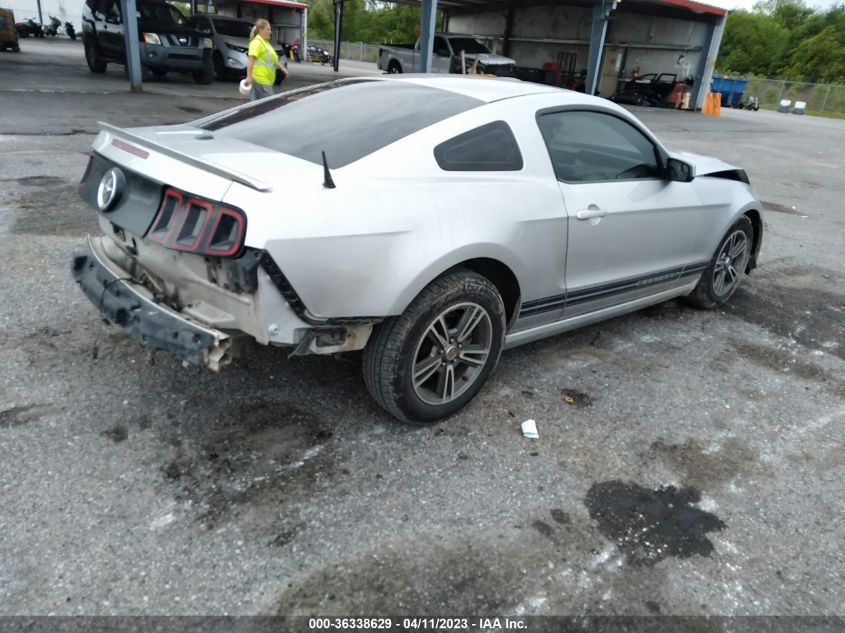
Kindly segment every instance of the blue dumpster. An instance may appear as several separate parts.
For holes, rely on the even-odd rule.
[[[713,76],[711,83],[711,92],[721,94],[721,105],[724,107],[741,107],[743,93],[747,83],[747,79],[742,78],[718,77]]]

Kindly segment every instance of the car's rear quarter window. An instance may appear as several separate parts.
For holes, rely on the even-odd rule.
[[[523,161],[517,142],[509,126],[503,121],[495,121],[460,135],[437,146],[434,150],[434,156],[439,166],[445,171],[517,171],[522,169]]]
[[[322,165],[321,151],[325,151],[330,168],[342,167],[417,131],[482,104],[481,100],[443,90],[401,82],[385,81],[363,81],[325,84],[306,91],[258,102],[253,106],[201,125],[221,136],[229,136]]]

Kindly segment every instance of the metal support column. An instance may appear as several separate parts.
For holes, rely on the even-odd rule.
[[[300,11],[300,56],[304,58],[307,54],[308,47],[307,34],[307,7]]]
[[[343,0],[334,0],[335,25],[334,46],[334,54],[333,67],[335,72],[338,72],[339,66],[341,39],[342,13]]]
[[[709,25],[708,32],[702,51],[707,51],[706,56],[702,54],[702,62],[699,67],[691,95],[690,104],[691,109],[699,110],[703,107],[706,97],[710,90],[710,86],[726,20],[726,16],[719,16],[714,23]]]
[[[43,20],[41,4],[40,0],[37,0],[37,10],[38,14],[39,24],[43,25],[44,24]]]
[[[190,4],[191,8],[191,14],[196,14],[197,12],[197,0],[191,0]]]
[[[124,31],[124,48],[126,52],[126,68],[127,68],[131,91],[137,92],[142,90],[142,77],[137,16],[136,0],[121,0],[121,7]]]
[[[511,57],[511,39],[515,15],[515,10],[512,2],[508,10],[505,27],[503,47],[503,56],[507,57]]]
[[[586,83],[586,94],[594,95],[597,89],[609,17],[619,2],[616,0],[602,0],[594,6],[590,42]]]
[[[420,62],[419,71],[425,73],[430,73],[432,62],[434,34],[436,23],[437,0],[422,0],[421,4],[422,8],[421,21],[421,33],[419,41],[419,58]]]

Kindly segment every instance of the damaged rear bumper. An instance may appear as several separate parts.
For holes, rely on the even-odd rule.
[[[99,310],[106,321],[120,325],[128,335],[146,347],[155,350],[164,350],[194,365],[207,367],[213,371],[218,371],[231,361],[230,349],[232,341],[228,335],[187,318],[155,301],[152,295],[143,287],[127,279],[127,274],[108,265],[108,259],[102,251],[98,240],[89,237],[86,245],[75,248],[71,273],[86,295]]]

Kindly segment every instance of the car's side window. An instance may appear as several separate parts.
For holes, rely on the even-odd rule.
[[[449,48],[445,39],[441,37],[434,37],[433,51],[436,56],[445,57],[450,57],[450,52]]]
[[[654,144],[634,126],[621,118],[609,114],[592,111],[564,111],[539,114],[538,124],[548,149],[557,179],[569,182],[595,182],[615,180],[650,179],[662,177],[658,151]]]
[[[108,3],[107,0],[92,0],[93,7],[92,10],[92,14],[95,20],[104,20],[106,16],[106,8]]]
[[[434,150],[434,156],[441,169],[448,171],[520,171],[523,166],[523,159],[516,140],[509,126],[503,121],[495,121],[457,136],[438,145]]]
[[[115,24],[121,24],[121,16],[119,4],[116,0],[107,0],[105,7],[105,18],[107,22]]]

